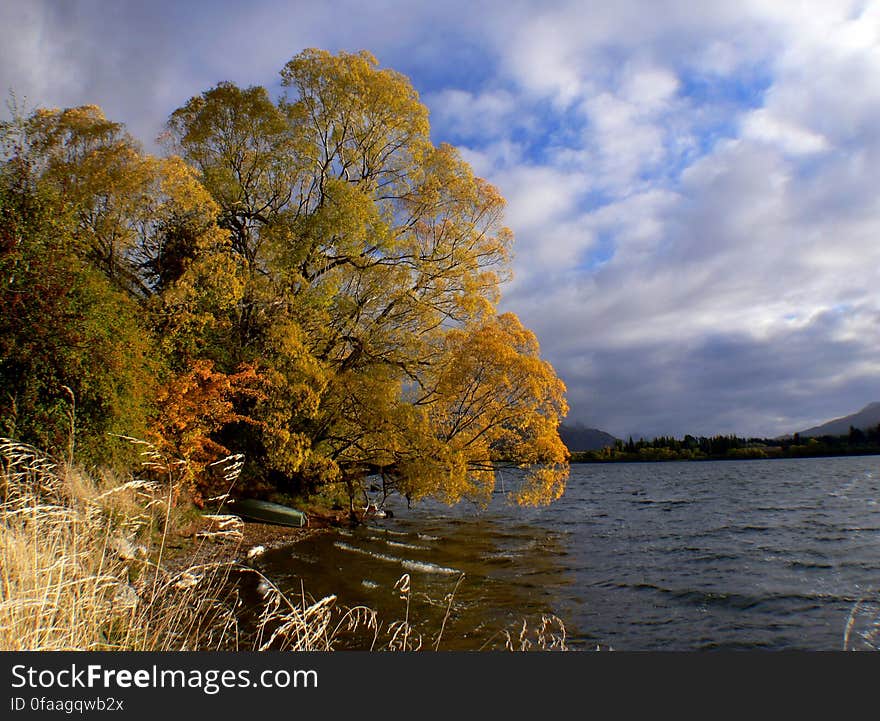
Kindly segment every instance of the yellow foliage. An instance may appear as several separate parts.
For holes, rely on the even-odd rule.
[[[62,110],[38,109],[26,122],[28,153],[44,186],[52,190],[64,205],[74,210],[78,219],[83,243],[99,266],[124,288],[136,282],[136,275],[125,258],[136,245],[141,227],[147,222],[153,206],[153,191],[159,172],[159,160],[143,155],[136,141],[125,133],[121,125],[107,120],[99,107],[90,105]]]
[[[568,453],[558,434],[558,422],[566,414],[565,387],[550,364],[540,358],[537,339],[532,332],[524,328],[514,314],[508,313],[479,324],[449,331],[444,339],[443,353],[433,382],[414,402],[427,410],[430,426],[438,439],[467,458],[464,476],[453,481],[460,488],[485,498],[494,485],[492,462],[504,460],[517,462],[529,472],[517,500],[531,505],[550,502],[561,495],[568,472]]]
[[[204,467],[246,425],[244,446],[256,452],[264,474],[312,484],[344,481],[352,489],[368,471],[382,469],[411,498],[433,496],[451,503],[465,497],[487,503],[494,486],[496,463],[513,461],[527,470],[517,500],[531,504],[548,502],[562,494],[569,467],[557,425],[567,411],[564,385],[541,355],[536,337],[512,314],[496,315],[501,283],[508,278],[512,233],[503,224],[504,199],[496,188],[476,175],[453,146],[432,144],[427,110],[409,80],[365,52],[335,54],[310,48],[290,60],[280,74],[288,95],[276,104],[264,88],[222,83],[190,100],[169,119],[168,143],[177,154],[162,160],[145,155],[133,140],[95,106],[37,111],[26,123],[28,150],[42,184],[76,215],[84,253],[148,310],[165,357],[169,380],[159,398],[159,430],[169,451]]]

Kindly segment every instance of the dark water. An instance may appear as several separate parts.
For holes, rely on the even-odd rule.
[[[446,599],[463,573],[465,577],[455,594],[441,648],[491,648],[503,629],[518,630],[524,618],[534,625],[542,614],[552,613],[564,620],[570,646],[589,648],[599,645],[621,650],[762,649],[841,649],[849,618],[855,607],[852,647],[872,632],[877,607],[873,590],[880,586],[880,457],[791,460],[574,466],[564,498],[546,509],[523,509],[506,504],[500,493],[485,512],[465,503],[451,509],[431,503],[408,509],[399,499],[389,505],[395,515],[347,535],[326,534],[265,554],[260,565],[282,585],[299,592],[301,582],[314,597],[335,593],[345,605],[367,604],[389,620],[403,618],[404,604],[392,587],[402,574],[409,573],[414,596],[411,612],[429,642],[446,612]],[[511,471],[503,473],[507,489],[517,482]]]

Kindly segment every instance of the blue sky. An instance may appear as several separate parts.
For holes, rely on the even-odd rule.
[[[13,0],[0,5],[0,83],[35,105],[99,104],[150,147],[169,112],[220,80],[278,88],[278,70],[303,47],[372,51],[382,63],[409,76],[431,111],[433,138],[457,145],[479,174],[497,184],[508,201],[507,221],[516,235],[514,275],[501,303],[537,332],[543,351],[569,386],[570,417],[621,436],[696,433],[776,434],[801,429],[880,399],[880,192],[880,2],[833,0],[688,1],[674,0],[447,2],[100,2]]]

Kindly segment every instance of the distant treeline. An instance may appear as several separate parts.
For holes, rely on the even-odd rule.
[[[657,437],[652,440],[617,440],[614,446],[592,451],[576,452],[572,454],[571,462],[623,462],[782,458],[880,454],[880,425],[866,430],[851,427],[848,435],[802,438],[799,434],[781,439],[743,438],[733,435],[707,437],[687,435],[682,439],[666,436]]]

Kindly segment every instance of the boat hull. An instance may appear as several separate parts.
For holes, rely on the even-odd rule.
[[[291,527],[303,527],[307,525],[308,521],[306,514],[296,509],[276,503],[254,499],[237,500],[230,504],[231,512],[245,519],[255,521]]]

